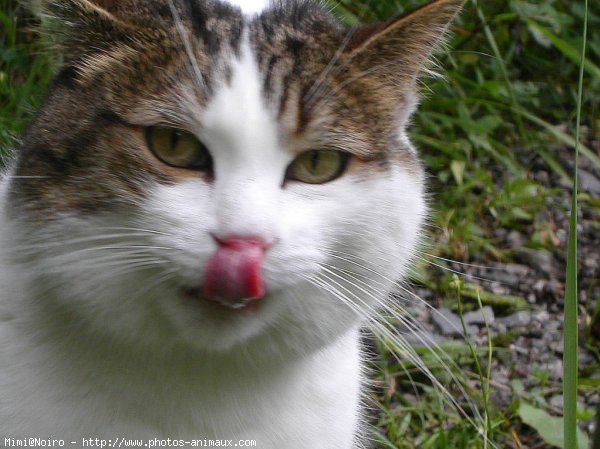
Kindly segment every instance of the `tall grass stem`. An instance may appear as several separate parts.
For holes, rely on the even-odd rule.
[[[578,298],[577,269],[577,252],[578,172],[579,150],[581,115],[583,96],[583,84],[587,38],[588,2],[585,0],[585,10],[579,79],[577,105],[575,158],[573,180],[572,202],[570,220],[570,226],[567,259],[567,264],[564,318],[564,351],[563,355],[564,369],[563,384],[564,406],[564,443],[565,449],[578,449],[577,428],[577,399],[578,377]]]

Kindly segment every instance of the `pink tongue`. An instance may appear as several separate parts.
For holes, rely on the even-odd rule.
[[[264,253],[264,246],[261,242],[251,239],[232,239],[220,242],[219,247],[210,259],[204,275],[203,292],[206,299],[228,303],[235,305],[243,300],[256,299],[263,297],[265,293],[261,272],[261,263]]]

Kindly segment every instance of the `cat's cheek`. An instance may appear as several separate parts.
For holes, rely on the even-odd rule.
[[[363,309],[370,307],[373,302],[385,300],[385,292],[392,289],[394,281],[403,277],[413,257],[412,250],[419,238],[421,225],[425,215],[422,186],[420,182],[421,172],[413,173],[402,168],[392,168],[382,176],[362,180],[348,179],[342,189],[342,184],[334,200],[327,208],[329,218],[327,240],[329,248],[329,264],[336,267],[338,274],[336,281],[344,283],[350,291],[346,294],[360,299],[364,302]]]

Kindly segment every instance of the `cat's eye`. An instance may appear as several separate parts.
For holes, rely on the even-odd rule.
[[[337,178],[345,171],[349,158],[349,154],[341,151],[331,150],[323,149],[325,150],[313,150],[307,151],[299,155],[289,166],[286,174],[286,178],[310,184],[322,184],[332,181]]]
[[[212,171],[212,158],[206,146],[201,142],[192,134],[182,130],[174,128],[154,126],[146,128],[146,137],[149,147],[156,157],[167,164],[177,167],[205,171]]]

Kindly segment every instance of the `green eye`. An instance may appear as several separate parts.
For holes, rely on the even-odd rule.
[[[146,137],[149,147],[156,157],[167,164],[177,167],[206,171],[212,171],[212,159],[208,150],[193,134],[175,128],[161,127],[148,127],[146,131]]]
[[[286,178],[295,180],[310,184],[321,184],[329,182],[340,176],[346,168],[348,160],[348,153],[332,150],[310,150],[299,155],[290,165],[287,171]]]

